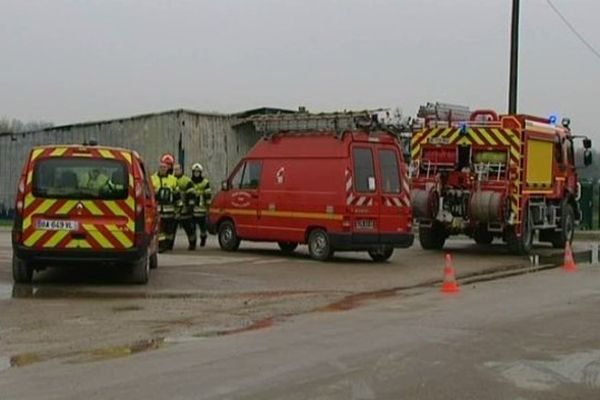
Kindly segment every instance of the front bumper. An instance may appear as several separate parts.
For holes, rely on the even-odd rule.
[[[379,248],[383,246],[387,246],[397,248],[407,248],[412,246],[414,242],[414,236],[412,233],[402,234],[352,234],[330,233],[329,237],[331,245],[335,250],[348,251],[361,251]]]

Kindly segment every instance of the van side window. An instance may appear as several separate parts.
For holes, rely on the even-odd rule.
[[[354,148],[353,151],[354,175],[354,180],[355,190],[358,192],[373,192],[376,190],[375,185],[375,179],[372,150],[365,148]]]
[[[259,187],[261,171],[261,163],[258,161],[247,161],[246,166],[240,188],[245,189],[256,189]]]
[[[379,150],[379,160],[381,169],[382,187],[383,193],[394,194],[400,194],[400,179],[398,159],[395,151],[391,150]]]
[[[237,170],[231,179],[231,188],[236,189],[240,189],[245,168],[246,164],[245,161]]]

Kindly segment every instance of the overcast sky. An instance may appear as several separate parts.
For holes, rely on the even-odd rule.
[[[511,0],[295,0],[127,1],[0,0],[0,116],[48,120],[58,124],[117,117],[184,107],[204,111],[234,112],[261,106],[292,108],[303,105],[312,111],[398,106],[407,114],[414,114],[420,104],[430,101],[457,102],[475,108],[506,110]],[[581,44],[552,11],[545,0],[526,0],[522,2],[520,111],[533,114],[571,116],[575,128],[600,138],[600,62]],[[595,47],[600,49],[600,0],[551,0]]]

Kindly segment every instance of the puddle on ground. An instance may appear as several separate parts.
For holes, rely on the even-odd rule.
[[[144,352],[152,351],[164,347],[166,341],[162,338],[154,338],[152,339],[142,340],[126,346],[113,346],[95,350],[83,354],[75,360],[70,361],[70,363],[80,363],[101,361],[125,357]]]
[[[0,357],[0,372],[1,372],[10,368],[11,366],[10,358],[8,357]]]
[[[0,284],[0,300],[5,300],[9,299],[13,297],[13,285],[11,284]]]
[[[22,367],[42,361],[42,358],[38,354],[32,353],[23,353],[10,357],[10,365],[13,367]]]
[[[195,335],[190,336],[182,335],[183,336],[179,336],[165,337],[164,342],[164,343],[169,344],[175,344],[184,343],[195,342],[199,341],[204,340],[208,337],[200,335],[193,336]]]
[[[582,352],[558,356],[551,360],[520,360],[508,363],[490,362],[485,363],[485,366],[497,371],[507,380],[511,382],[516,386],[523,389],[541,391],[550,391],[563,384],[579,384],[591,389],[600,389],[600,350],[593,350],[588,352]]]
[[[385,290],[363,293],[353,294],[345,297],[341,300],[317,309],[316,311],[324,312],[347,311],[358,307],[362,305],[367,301],[372,300],[389,298],[397,295],[397,289],[389,289]]]

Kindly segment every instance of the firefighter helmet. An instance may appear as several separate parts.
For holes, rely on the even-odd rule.
[[[203,166],[199,163],[194,163],[192,167],[192,171],[196,171],[197,170],[201,172],[203,172]]]
[[[161,164],[165,164],[169,166],[170,167],[172,167],[175,161],[173,155],[169,154],[171,153],[166,153],[161,156],[160,161]]]

